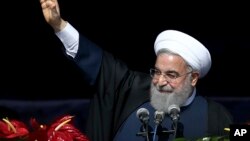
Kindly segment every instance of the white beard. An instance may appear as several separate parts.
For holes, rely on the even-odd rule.
[[[156,86],[151,83],[150,93],[151,97],[150,102],[153,107],[157,110],[159,111],[163,111],[166,113],[168,112],[168,108],[169,106],[174,104],[180,107],[181,106],[184,104],[193,91],[193,86],[189,83],[191,83],[189,78],[186,78],[183,85],[180,88],[176,89],[171,88],[170,85],[168,85],[162,88],[159,88],[159,86]],[[163,89],[170,92],[161,93],[158,91],[161,89]]]

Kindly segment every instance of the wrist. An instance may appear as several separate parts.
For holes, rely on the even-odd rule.
[[[58,32],[62,30],[66,27],[67,23],[67,22],[62,19],[61,19],[59,23],[54,26],[53,28],[55,32]]]

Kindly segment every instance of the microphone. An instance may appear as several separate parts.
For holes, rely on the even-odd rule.
[[[174,105],[170,105],[168,108],[168,113],[170,116],[173,122],[176,123],[179,119],[180,107],[178,105],[172,104]]]
[[[165,116],[165,113],[162,111],[155,111],[154,115],[154,119],[156,120],[154,120],[156,124],[157,125],[161,124],[161,123],[163,120]]]
[[[168,114],[170,115],[171,119],[173,121],[174,135],[174,139],[176,137],[178,124],[179,117],[180,109],[178,105],[172,104],[174,105],[170,105],[168,108]]]
[[[145,108],[141,108],[139,109],[138,109],[136,114],[137,118],[139,118],[142,123],[142,127],[144,127],[140,129],[143,131],[138,133],[138,134],[143,136],[146,137],[146,141],[149,141],[149,133],[148,129],[149,117],[149,111]]]
[[[144,124],[148,124],[149,120],[149,111],[145,108],[141,108],[139,109],[138,109],[136,114],[137,118],[139,118],[142,123]]]

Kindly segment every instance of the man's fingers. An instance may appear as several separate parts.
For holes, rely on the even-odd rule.
[[[42,0],[45,2],[41,2],[41,6],[44,10],[44,8],[56,9],[55,6],[56,8],[56,4],[53,2],[49,0]]]

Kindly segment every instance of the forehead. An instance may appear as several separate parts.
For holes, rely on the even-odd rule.
[[[187,65],[183,58],[182,57],[177,55],[169,54],[161,53],[163,54],[159,54],[156,59],[155,67],[161,70],[167,71],[168,70],[183,71],[185,68],[186,70]]]

